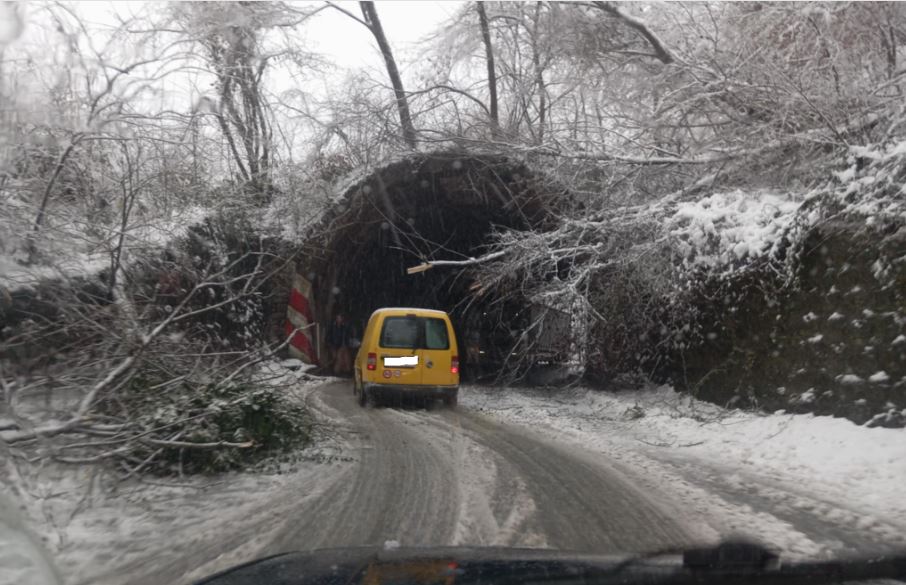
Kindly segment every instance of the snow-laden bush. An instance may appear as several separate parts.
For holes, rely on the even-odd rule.
[[[766,191],[745,192],[738,190],[695,199],[661,202],[594,213],[592,219],[564,217],[557,228],[543,233],[508,231],[499,235],[494,249],[504,255],[474,270],[482,291],[528,300],[551,299],[574,315],[573,344],[581,348],[579,354],[592,381],[608,381],[621,374],[640,372],[650,376],[662,377],[675,375],[674,363],[691,346],[700,342],[704,334],[696,322],[703,301],[698,294],[705,283],[764,268],[782,255],[788,243],[783,240],[801,202],[795,195]]]
[[[714,194],[697,200],[678,203],[672,216],[667,218],[667,230],[675,242],[677,250],[687,264],[715,269],[744,266],[746,262],[763,256],[776,254],[782,246],[783,236],[793,220],[800,202],[790,195],[764,191],[747,192],[736,190],[731,192]]]
[[[167,381],[141,377],[134,378],[126,389],[100,405],[99,412],[106,416],[122,418],[133,412],[132,423],[141,432],[150,432],[147,440],[138,439],[130,443],[130,455],[137,460],[148,461],[147,471],[168,475],[174,474],[219,472],[243,467],[265,456],[276,454],[307,443],[311,428],[307,410],[283,387],[275,385],[260,374],[247,379],[225,384],[209,383],[187,380],[167,388]],[[155,429],[166,429],[171,439],[158,441]]]

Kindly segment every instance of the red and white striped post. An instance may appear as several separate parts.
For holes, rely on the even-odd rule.
[[[311,282],[300,275],[295,273],[293,280],[293,284],[287,309],[287,319],[285,327],[285,333],[288,337],[294,329],[299,329],[291,340],[289,346],[289,353],[291,357],[297,358],[308,364],[318,364],[318,359],[316,347],[316,342],[312,336],[312,332],[316,325],[311,306],[312,286]]]

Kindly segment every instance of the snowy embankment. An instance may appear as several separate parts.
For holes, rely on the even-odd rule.
[[[40,560],[48,560],[62,576],[60,583],[87,583],[98,584],[137,582],[176,564],[191,566],[184,578],[188,582],[263,555],[273,534],[285,526],[290,511],[308,499],[318,497],[343,477],[349,466],[339,456],[345,447],[334,440],[322,440],[310,448],[273,459],[248,471],[209,476],[132,479],[116,482],[95,466],[78,467],[47,462],[39,467],[27,466],[9,457],[0,469],[0,484],[4,497],[0,501],[0,585],[53,584]],[[303,402],[324,380],[307,381],[301,371],[286,370],[276,364],[267,365],[280,375],[273,383],[287,384],[296,379],[293,390]]]
[[[677,512],[689,521],[710,525],[718,537],[736,533],[755,537],[791,556],[809,557],[867,553],[906,547],[906,498],[902,498],[902,486],[906,484],[906,430],[860,427],[845,419],[811,415],[765,414],[732,410],[696,400],[665,387],[615,393],[578,388],[563,390],[467,387],[461,393],[460,404],[504,423],[528,427],[553,439],[607,455],[653,489],[672,496]]]

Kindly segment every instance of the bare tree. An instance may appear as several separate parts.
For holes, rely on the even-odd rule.
[[[204,204],[209,216],[231,186],[217,171],[218,126],[205,126],[206,114],[216,113],[234,139],[234,159],[243,166],[255,194],[267,193],[274,171],[273,121],[269,112],[263,63],[275,57],[259,53],[257,31],[298,24],[311,13],[289,9],[257,14],[247,31],[232,21],[206,36],[186,36],[186,28],[174,29],[149,16],[133,18],[99,34],[74,5],[54,4],[38,9],[61,33],[71,66],[54,76],[49,91],[29,96],[35,102],[60,108],[17,121],[14,130],[21,151],[9,167],[13,189],[1,191],[0,220],[5,241],[8,229],[28,232],[42,248],[42,265],[22,274],[30,289],[12,291],[25,305],[8,306],[7,286],[17,281],[4,272],[0,342],[0,387],[4,392],[2,437],[17,456],[33,461],[49,457],[73,463],[111,461],[128,476],[153,468],[168,473],[175,461],[189,468],[192,451],[210,452],[209,462],[226,461],[235,454],[270,448],[252,429],[243,428],[242,409],[258,399],[251,381],[266,382],[257,365],[271,358],[288,340],[267,341],[267,302],[272,279],[284,270],[293,253],[263,243],[250,225],[227,215],[202,220],[194,205]],[[200,65],[196,54],[188,49],[203,37],[217,56],[227,106],[212,109],[205,99],[197,109],[161,98],[159,82],[172,72]],[[30,46],[17,46],[14,74],[42,73],[43,54]],[[180,405],[165,422],[153,402],[158,399]],[[225,418],[235,416],[232,434],[218,435]],[[34,409],[34,398],[47,396],[43,409]],[[11,73],[4,60],[3,81]]]
[[[411,148],[415,148],[417,141],[416,135],[409,109],[408,100],[392,51],[381,24],[374,2],[370,1],[362,1],[360,5],[366,25],[374,36],[383,57],[395,94],[404,141]]]
[[[336,4],[328,3],[332,7],[352,18],[367,28],[373,35],[383,58],[394,93],[404,143],[410,148],[416,148],[418,140],[410,112],[408,96],[405,90],[396,61],[378,15],[374,2],[368,1],[359,2],[362,15],[362,19]]]
[[[498,109],[497,88],[496,73],[494,63],[494,53],[491,38],[489,24],[483,1],[479,0],[476,3],[483,43],[485,48],[489,97],[489,113],[492,139],[497,140],[500,134],[500,129]]]
[[[212,3],[201,5],[179,5],[174,8],[188,35],[196,38],[205,47],[207,60],[216,78],[217,100],[211,110],[232,155],[240,182],[247,187],[259,202],[268,201],[270,191],[273,142],[273,132],[268,104],[263,90],[263,78],[271,56],[261,52],[261,35],[273,22],[275,10],[270,4],[234,3],[236,4]]]
[[[178,44],[154,31],[132,32],[133,20],[124,22],[96,37],[73,5],[51,4],[34,10],[30,17],[50,21],[63,44],[67,65],[59,64],[41,54],[29,55],[30,47],[21,45],[12,47],[9,69],[5,73],[12,79],[23,78],[25,85],[35,76],[51,78],[46,92],[31,92],[27,104],[20,95],[9,109],[8,135],[19,142],[19,148],[12,155],[8,168],[18,187],[16,195],[22,197],[26,192],[32,214],[26,234],[24,225],[11,217],[11,230],[21,234],[21,247],[28,255],[20,261],[28,264],[53,262],[55,254],[44,245],[60,239],[61,231],[89,248],[95,235],[86,233],[101,228],[107,217],[103,189],[91,183],[105,166],[106,158],[122,144],[151,140],[171,140],[161,128],[170,127],[174,120],[170,113],[135,107],[136,102],[145,104],[159,82],[183,67],[186,57]],[[30,59],[47,66],[29,67]],[[54,201],[67,204],[55,208]]]
[[[91,57],[92,66],[87,68],[89,78],[85,80],[88,93],[87,97],[88,105],[85,122],[82,129],[76,129],[71,132],[66,145],[58,155],[56,162],[43,190],[34,224],[33,231],[38,231],[44,223],[48,205],[57,182],[70,156],[84,141],[111,139],[118,137],[109,131],[116,126],[116,121],[129,115],[124,110],[128,107],[122,96],[137,94],[140,85],[144,85],[147,80],[130,78],[131,73],[158,60],[159,58],[141,58],[126,65],[116,65],[111,63],[99,52]],[[85,67],[86,59],[79,53],[78,58]]]

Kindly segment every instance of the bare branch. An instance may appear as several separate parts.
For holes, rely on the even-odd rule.
[[[617,18],[636,31],[649,43],[654,51],[654,56],[664,64],[668,64],[673,63],[675,59],[653,32],[648,27],[645,23],[625,13],[612,3],[603,1],[594,1],[590,5],[612,16]]]

